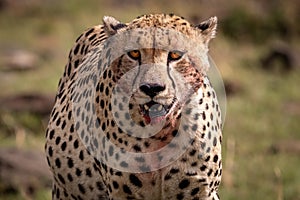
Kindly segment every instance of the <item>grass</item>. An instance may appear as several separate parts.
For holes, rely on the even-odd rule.
[[[102,15],[112,15],[126,22],[138,15],[145,13],[158,12],[174,12],[191,18],[196,15],[201,18],[207,18],[212,15],[218,15],[221,20],[218,36],[211,44],[211,54],[225,80],[229,80],[237,84],[240,88],[236,94],[227,98],[227,112],[224,130],[223,151],[224,175],[222,184],[220,188],[220,195],[223,200],[240,199],[248,200],[253,199],[277,200],[284,199],[299,200],[300,194],[300,163],[299,154],[279,152],[278,154],[271,153],[270,148],[272,144],[285,140],[300,140],[300,113],[294,112],[286,108],[291,102],[299,106],[300,98],[299,88],[300,78],[298,69],[286,74],[275,72],[265,71],[260,68],[259,59],[269,50],[271,39],[265,44],[233,39],[222,33],[222,26],[227,21],[222,19],[231,9],[230,5],[226,5],[221,9],[213,0],[211,4],[190,1],[195,4],[184,5],[178,1],[174,1],[171,5],[165,6],[163,1],[147,1],[136,5],[122,4],[118,6],[118,1],[105,2],[93,0],[88,4],[75,0],[70,2],[53,1],[52,5],[20,8],[17,13],[9,9],[0,13],[0,68],[4,63],[2,59],[9,48],[19,48],[34,52],[39,56],[38,69],[22,73],[1,72],[0,96],[15,94],[33,91],[45,93],[55,93],[58,80],[61,75],[70,48],[78,35],[85,29],[101,22]],[[40,119],[30,114],[20,114],[2,112],[0,116],[5,122],[6,127],[0,127],[1,146],[14,146],[18,145],[15,138],[16,127],[20,127],[27,135],[23,143],[24,148],[43,149],[45,123]],[[32,199],[50,199],[50,189],[45,189],[38,192]],[[29,199],[20,193],[3,196],[0,192],[0,199]],[[293,37],[292,47],[299,45],[299,38]],[[290,3],[286,3],[287,9],[291,9]],[[284,18],[293,18],[293,16],[287,16]],[[241,21],[238,26],[244,26]],[[298,26],[294,31],[300,30]],[[203,9],[203,13],[198,13]]]

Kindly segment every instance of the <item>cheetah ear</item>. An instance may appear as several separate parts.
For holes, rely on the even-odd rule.
[[[207,46],[209,42],[213,37],[214,39],[216,35],[217,23],[217,18],[218,17],[214,16],[205,21],[204,21],[200,23],[201,24],[194,26],[200,30],[201,34],[204,39],[204,42]]]
[[[108,35],[113,35],[117,33],[118,31],[119,30],[127,26],[127,25],[122,23],[114,18],[115,17],[108,16],[104,16],[103,19],[104,30],[106,31]]]

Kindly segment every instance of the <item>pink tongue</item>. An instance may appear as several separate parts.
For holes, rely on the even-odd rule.
[[[155,117],[151,118],[150,123],[150,124],[154,124],[159,123],[163,120],[164,120],[165,116],[157,116],[159,117]]]
[[[159,123],[163,120],[164,120],[166,113],[165,109],[160,107],[162,106],[159,104],[155,104],[150,107],[148,115],[145,115],[144,117],[147,123],[154,124]]]

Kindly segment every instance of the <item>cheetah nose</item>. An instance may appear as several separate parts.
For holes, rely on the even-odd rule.
[[[152,98],[156,96],[159,93],[165,90],[165,86],[164,85],[156,84],[143,84],[139,87],[142,92],[144,92],[144,93]]]

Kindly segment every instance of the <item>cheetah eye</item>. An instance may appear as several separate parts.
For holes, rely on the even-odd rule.
[[[183,56],[183,52],[177,51],[171,51],[170,53],[169,51],[168,58],[169,61],[174,61],[178,60]]]
[[[133,51],[129,51],[128,54],[129,57],[135,60],[138,60],[139,59],[141,55],[139,50],[131,50]]]

